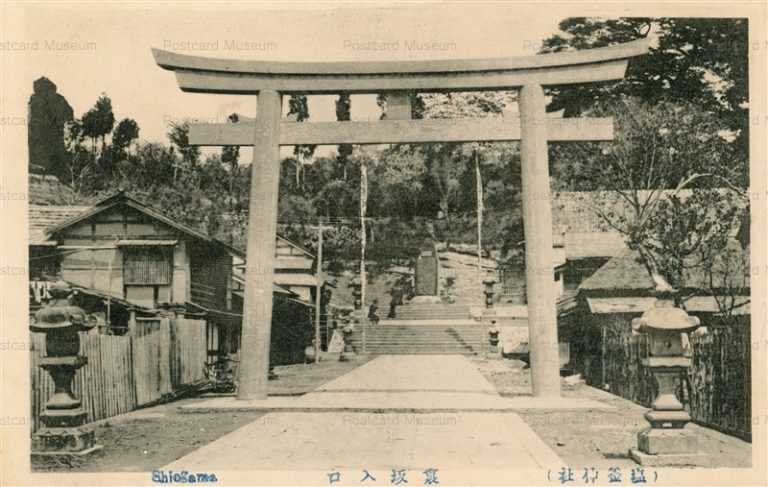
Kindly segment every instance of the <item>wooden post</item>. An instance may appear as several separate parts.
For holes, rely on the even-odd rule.
[[[323,281],[322,267],[323,251],[323,235],[324,227],[320,224],[318,227],[318,241],[317,264],[317,282],[316,291],[315,314],[315,341],[314,345],[315,357],[314,362],[319,363],[320,345],[320,328],[321,300]]]
[[[361,290],[361,303],[362,305],[360,319],[361,327],[362,349],[362,353],[367,353],[367,336],[366,331],[367,321],[367,311],[365,303],[366,292],[366,267],[365,263],[367,239],[366,232],[366,223],[368,184],[367,165],[364,159],[361,163],[361,176],[360,207],[361,233],[361,257],[360,268]]]
[[[530,359],[533,393],[534,397],[556,397],[560,395],[559,356],[557,333],[556,308],[553,277],[553,246],[548,163],[546,116],[545,109],[546,103],[543,89],[540,85],[530,84],[522,87],[520,91],[519,104],[521,119],[521,164],[525,245],[525,257]]]
[[[481,292],[481,303],[483,302],[484,296],[484,289],[482,263],[482,235],[483,213],[483,192],[480,165],[479,159],[477,151],[474,151],[475,166],[476,172],[476,187],[477,209],[477,245],[478,259],[477,263],[478,279],[479,288]]]
[[[130,311],[128,323],[128,327],[127,334],[130,336],[136,336],[136,329],[137,325],[136,318],[136,313],[134,309],[131,309]]]
[[[280,166],[279,155],[279,126],[282,109],[280,93],[272,90],[261,90],[258,96],[258,109],[253,143],[254,149],[250,194],[244,304],[241,341],[238,399],[267,399],[267,394],[273,298],[273,282]]]

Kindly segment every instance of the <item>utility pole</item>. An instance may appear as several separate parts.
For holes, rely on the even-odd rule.
[[[320,323],[322,307],[321,308],[323,280],[322,266],[323,262],[323,233],[325,229],[330,228],[322,225],[317,225],[318,237],[317,266],[317,280],[315,306],[315,339],[314,343],[315,357],[315,363],[319,362],[320,346]]]
[[[483,287],[482,252],[482,235],[483,213],[484,208],[482,180],[481,176],[480,163],[477,151],[475,150],[473,154],[475,162],[476,178],[477,217],[477,247],[478,259],[477,264],[478,282],[481,293],[481,304],[484,297]]]

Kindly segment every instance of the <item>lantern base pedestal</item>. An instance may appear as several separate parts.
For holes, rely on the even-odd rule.
[[[671,428],[667,429],[651,428],[646,428],[638,433],[638,448],[630,450],[630,456],[638,463],[645,466],[706,466],[710,461],[709,455],[698,452],[698,436],[693,432],[684,428]]]
[[[485,357],[487,359],[493,360],[502,359],[502,356],[501,351],[499,346],[497,346],[489,345],[488,349],[486,350]]]
[[[440,296],[432,295],[417,295],[410,300],[410,304],[442,304],[442,300]]]
[[[103,446],[95,444],[94,429],[86,427],[66,428],[52,428],[44,427],[33,435],[32,444],[32,456],[43,456],[47,457],[56,456],[84,456],[100,450]]]
[[[87,421],[87,412],[81,407],[73,409],[56,409],[46,408],[40,417],[40,419],[44,425],[50,429],[71,428],[76,428],[84,425]]]
[[[696,467],[705,467],[711,465],[711,459],[709,455],[702,453],[658,454],[660,455],[653,455],[642,452],[636,449],[630,449],[629,454],[634,461],[643,466],[652,467],[683,467],[687,466]]]
[[[344,350],[346,351],[342,351],[339,357],[339,361],[343,362],[347,362],[356,360],[357,356],[358,355],[354,352],[352,351],[348,351]]]
[[[104,447],[101,445],[95,445],[85,450],[71,452],[65,451],[55,451],[51,452],[45,451],[32,451],[31,454],[33,458],[51,458],[80,457],[84,457],[99,451]]]

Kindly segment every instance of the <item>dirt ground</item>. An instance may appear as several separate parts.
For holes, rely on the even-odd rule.
[[[629,449],[637,446],[636,432],[649,425],[643,416],[647,408],[609,393],[581,383],[570,385],[563,381],[562,392],[564,397],[575,397],[595,400],[613,406],[614,410],[549,411],[541,410],[518,413],[526,422],[560,457],[567,465],[581,471],[585,468],[600,467],[604,469],[615,466],[624,469],[637,466],[628,455]],[[699,447],[711,456],[711,468],[747,468],[751,466],[752,451],[750,443],[695,424],[689,424],[689,428],[700,434]],[[515,360],[483,360],[478,358],[473,361],[480,371],[496,388],[502,396],[530,395],[530,370],[523,367],[525,363]]]
[[[120,472],[148,472],[161,467],[235,430],[264,416],[264,412],[245,412],[193,414],[179,412],[179,406],[201,401],[208,398],[191,398],[142,409],[98,423],[95,431],[97,443],[103,446],[102,450],[85,458],[66,461],[33,460],[32,471]],[[312,391],[321,385],[346,373],[370,359],[360,356],[356,362],[322,361],[317,364],[276,367],[277,380],[269,381],[269,395],[298,395]]]
[[[101,451],[86,458],[64,463],[33,462],[33,471],[114,472],[145,472],[159,468],[233,431],[266,415],[260,412],[242,412],[199,414],[179,413],[179,406],[207,399],[193,398],[143,409],[99,423],[96,427],[97,443],[104,445]],[[585,468],[618,467],[625,471],[637,465],[628,457],[628,450],[636,445],[636,433],[648,424],[643,417],[646,408],[584,384],[569,385],[563,381],[563,396],[593,399],[614,406],[614,410],[534,411],[518,413],[523,419],[560,457],[566,465],[578,472]],[[350,371],[374,357],[361,357],[355,362],[322,361],[318,364],[277,367],[278,380],[270,381],[270,395],[296,395],[310,392],[325,383]],[[751,465],[751,444],[707,428],[691,425],[700,435],[700,447],[709,454],[712,468],[745,468]],[[484,376],[493,384],[502,396],[530,395],[530,372],[521,361],[509,360],[484,360],[477,358],[472,361]]]

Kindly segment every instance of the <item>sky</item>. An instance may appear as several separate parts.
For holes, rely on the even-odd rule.
[[[169,121],[224,122],[233,111],[250,117],[255,114],[255,96],[181,93],[173,74],[156,66],[150,51],[152,47],[210,57],[295,61],[444,59],[535,55],[542,40],[557,31],[557,24],[563,17],[557,9],[538,9],[535,15],[524,15],[520,7],[479,5],[423,6],[415,8],[357,8],[330,6],[276,10],[272,7],[235,4],[204,6],[184,6],[137,4],[122,6],[46,4],[44,8],[5,5],[0,43],[3,66],[2,108],[7,129],[26,130],[21,124],[34,80],[44,75],[54,82],[73,108],[77,118],[93,106],[101,92],[110,96],[117,121],[128,116],[139,122],[141,141],[165,142]],[[372,95],[352,96],[352,120],[375,120],[381,114]],[[335,120],[334,96],[316,96],[309,99],[310,116],[313,121]]]

